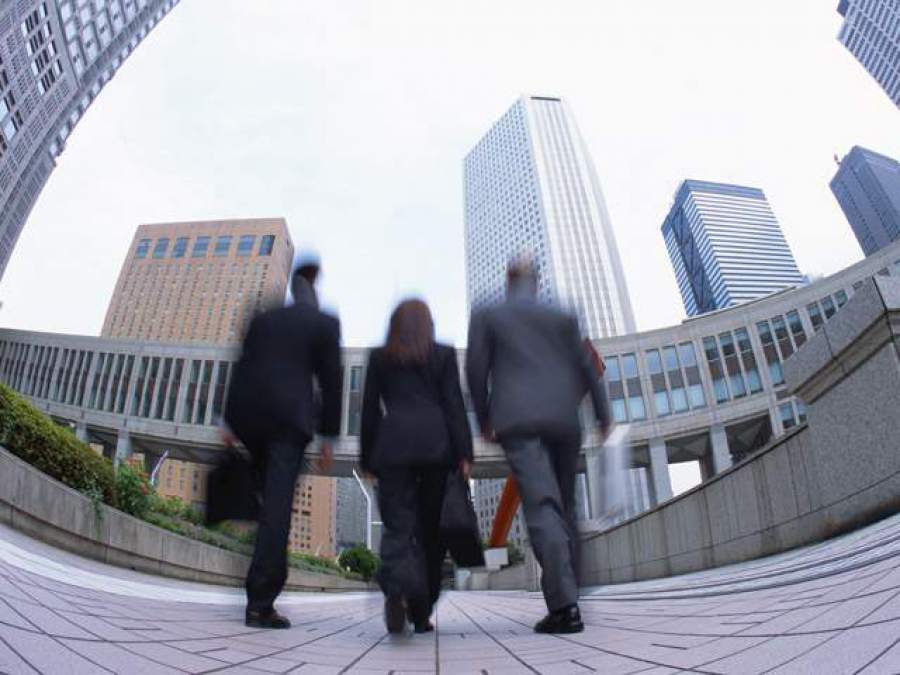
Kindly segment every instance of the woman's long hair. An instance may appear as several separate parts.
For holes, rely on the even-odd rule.
[[[385,346],[385,353],[390,360],[403,365],[425,365],[432,350],[434,343],[434,327],[431,313],[426,303],[418,299],[410,299],[400,303],[391,315],[388,333]]]

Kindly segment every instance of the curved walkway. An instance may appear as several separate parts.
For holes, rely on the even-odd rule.
[[[845,537],[763,560],[680,577],[587,590],[581,603],[588,629],[578,636],[535,636],[529,628],[542,614],[542,601],[535,593],[447,593],[439,606],[437,634],[391,638],[382,630],[380,597],[374,594],[289,594],[279,605],[295,622],[292,630],[276,632],[245,629],[241,591],[162,579],[115,568],[64,553],[0,526],[0,673],[429,673],[676,673],[900,673],[900,515]]]

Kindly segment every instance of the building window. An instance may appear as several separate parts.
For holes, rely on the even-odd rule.
[[[709,370],[713,384],[713,388],[717,403],[723,403],[730,399],[727,382],[725,378],[717,343],[715,338],[710,336],[703,339],[703,344]]]
[[[688,410],[688,402],[684,384],[684,380],[679,363],[678,358],[677,351],[674,345],[663,347],[663,354],[664,362],[667,373],[672,405],[674,412],[678,413]]]
[[[757,323],[757,329],[760,340],[762,344],[764,353],[773,385],[777,386],[784,382],[783,373],[781,363],[768,320]]]
[[[153,258],[157,259],[164,258],[169,246],[169,238],[159,238],[156,243],[153,250]]]
[[[837,310],[834,303],[830,297],[826,297],[821,300],[821,302],[824,312],[826,320],[830,319],[836,312]]]
[[[360,432],[362,396],[361,389],[363,370],[362,366],[351,366],[350,371],[350,382],[348,406],[348,436],[358,436]]]
[[[622,372],[627,386],[628,398],[628,406],[629,414],[632,420],[641,420],[646,419],[646,411],[642,393],[642,389],[638,373],[636,356],[633,354],[627,354],[622,356]]]
[[[780,415],[783,426],[785,430],[792,428],[796,425],[796,421],[791,403],[787,402],[779,406]]]
[[[799,313],[795,310],[791,310],[787,315],[788,322],[795,342],[798,348],[804,344],[806,340],[806,336]]]
[[[261,239],[259,254],[261,256],[270,256],[272,253],[274,247],[275,235],[263,235]]]
[[[224,257],[228,255],[230,249],[232,238],[230,235],[222,235],[217,238],[214,253],[214,257]]]
[[[722,354],[724,358],[725,368],[729,377],[732,393],[734,398],[739,398],[746,395],[747,390],[738,359],[733,337],[730,332],[726,332],[719,335],[719,340]]]
[[[135,254],[135,258],[140,259],[146,258],[148,253],[151,241],[150,239],[141,239],[138,244]]]
[[[698,408],[705,406],[705,398],[694,346],[692,343],[682,343],[678,347],[681,362],[686,374],[691,407]]]
[[[847,293],[842,289],[837,291],[834,295],[838,307],[840,308],[844,306],[848,300]]]
[[[821,312],[817,303],[814,302],[807,305],[807,309],[814,331],[817,331],[823,325],[824,321],[822,317]]]
[[[657,349],[646,351],[646,361],[653,391],[654,406],[656,411],[657,416],[665,416],[670,415],[671,411],[665,379],[663,372],[661,355]]]
[[[176,239],[175,245],[173,249],[172,256],[174,258],[183,258],[185,255],[189,239],[188,237],[180,237]]]
[[[192,254],[192,258],[206,258],[211,238],[208,236],[201,236],[196,239],[193,247]]]
[[[738,328],[734,333],[737,340],[738,349],[740,353],[741,361],[746,374],[748,387],[751,394],[762,391],[762,385],[754,353],[748,332],[745,328]]]
[[[237,252],[237,255],[241,257],[246,257],[251,256],[255,241],[255,235],[242,235],[239,240]]]
[[[611,357],[605,360],[606,368],[605,376],[614,419],[617,422],[626,422],[628,419],[624,393],[624,388],[621,377],[618,357]]]

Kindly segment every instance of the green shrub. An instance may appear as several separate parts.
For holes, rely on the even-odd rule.
[[[163,497],[159,495],[153,490],[150,497],[149,511],[161,514],[171,518],[179,518],[196,525],[202,524],[204,520],[203,514],[176,496]]]
[[[342,568],[331,559],[304,553],[290,552],[288,555],[290,566],[311,571],[317,571],[334,574],[342,572]]]
[[[0,384],[0,444],[12,453],[46,474],[75,489],[87,494],[100,495],[105,503],[115,506],[116,500],[112,462],[99,455],[86,444],[76,439],[70,431],[58,425],[6,385]]]
[[[379,559],[375,554],[362,545],[356,545],[340,553],[338,560],[339,566],[343,569],[360,575],[364,580],[369,581],[374,577],[379,565]]]
[[[509,565],[515,565],[524,562],[525,556],[522,550],[513,542],[508,542],[507,547]]]
[[[115,478],[116,499],[118,508],[127,513],[138,518],[144,519],[151,510],[155,494],[147,479],[146,475],[141,471],[123,462],[118,468]]]

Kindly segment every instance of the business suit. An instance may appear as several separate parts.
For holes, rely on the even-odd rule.
[[[265,312],[252,320],[231,382],[225,414],[226,423],[254,456],[262,477],[263,497],[254,552],[246,583],[249,611],[270,612],[275,599],[284,586],[287,574],[287,546],[294,493],[306,446],[317,432],[324,436],[337,436],[339,432],[341,404],[340,327],[337,319],[319,311],[313,300]],[[313,388],[314,377],[321,391],[321,405],[316,405]]]
[[[383,349],[375,349],[370,354],[364,391],[360,445],[362,467],[378,477],[378,498],[384,529],[381,546],[382,565],[378,581],[387,597],[404,596],[412,618],[416,624],[426,623],[440,592],[440,577],[445,548],[438,535],[441,507],[448,472],[463,459],[472,460],[472,441],[461,392],[455,349],[437,343],[423,366],[402,365],[392,361]]]
[[[504,450],[519,487],[530,541],[542,569],[542,590],[551,613],[577,604],[577,534],[574,522],[575,480],[582,433],[578,410],[586,392],[590,394],[599,424],[605,428],[609,423],[606,393],[580,337],[576,318],[551,307],[538,303],[530,292],[513,292],[506,303],[474,313],[470,322],[466,370],[475,411],[482,431],[494,431]]]

